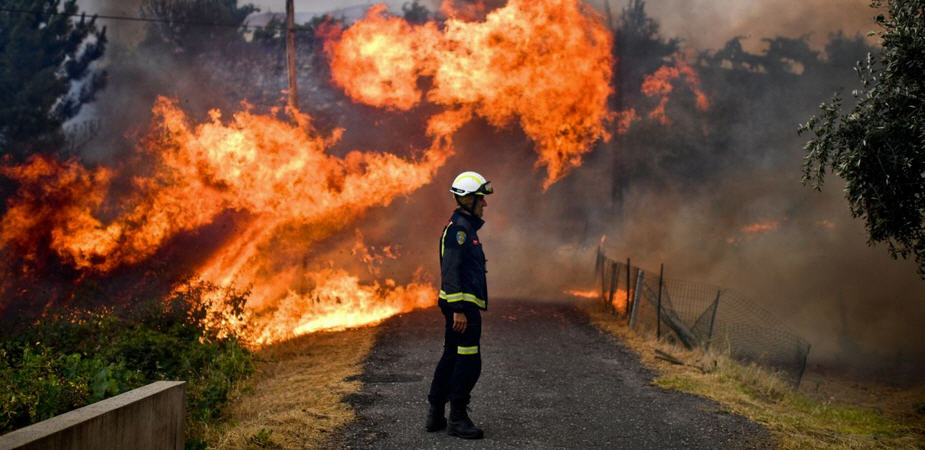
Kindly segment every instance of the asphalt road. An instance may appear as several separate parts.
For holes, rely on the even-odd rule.
[[[363,389],[347,399],[357,409],[359,420],[342,431],[334,445],[343,448],[409,449],[414,448],[624,448],[629,449],[768,448],[774,445],[767,431],[742,417],[728,414],[715,402],[679,392],[664,390],[650,385],[653,374],[639,363],[638,359],[611,336],[591,326],[580,312],[568,305],[492,299],[488,311],[483,313],[482,375],[471,397],[470,416],[486,432],[483,441],[466,441],[441,432],[429,433],[423,430],[427,407],[426,396],[434,368],[442,350],[442,317],[436,308],[416,311],[389,319],[359,378],[365,383]]]

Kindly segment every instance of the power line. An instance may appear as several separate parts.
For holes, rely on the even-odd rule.
[[[234,24],[210,22],[181,21],[132,16],[94,14],[90,15],[85,13],[68,13],[54,12],[49,15],[72,17],[85,17],[113,20],[119,20],[133,22],[162,23],[208,27],[238,28],[248,30],[258,30],[266,28],[266,26],[245,25],[243,24],[238,25]],[[41,11],[11,8],[4,8],[0,7],[0,12],[24,14],[30,14],[41,15]],[[295,26],[295,31],[311,31],[311,28]],[[279,25],[282,31],[283,22]]]

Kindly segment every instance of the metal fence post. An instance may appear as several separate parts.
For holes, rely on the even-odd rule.
[[[644,271],[640,270],[637,270],[637,279],[635,285],[636,287],[632,307],[632,311],[630,315],[630,328],[635,329],[638,307],[638,302],[641,290],[640,287],[643,281],[644,277]]]
[[[602,255],[602,260],[601,260],[599,269],[601,280],[601,300],[603,304],[607,301],[606,278],[606,266],[607,258]]]
[[[710,342],[711,344],[714,329],[714,325],[717,312],[718,308],[718,302],[720,298],[722,290],[718,290],[715,301],[714,301],[709,330],[708,337],[705,347],[706,350],[709,350]]]
[[[785,371],[798,388],[805,370],[810,347],[808,343],[788,330],[771,314],[743,298],[733,290],[717,288],[711,311],[699,309],[703,300],[700,294],[710,291],[710,286],[698,283],[678,290],[677,281],[673,284],[673,292],[668,292],[664,275],[664,264],[660,262],[658,294],[645,281],[645,270],[636,266],[634,275],[630,257],[626,259],[626,303],[627,325],[634,330],[638,322],[639,302],[644,295],[651,306],[656,306],[656,336],[660,340],[661,322],[670,328],[667,332],[677,336],[681,343],[689,349],[699,346],[709,352],[714,337],[718,334],[722,337],[720,344],[732,350],[734,359],[756,362]],[[618,310],[615,304],[621,273],[619,262],[606,256],[601,245],[599,249],[598,265],[601,277],[601,301],[610,303],[612,312],[616,314]],[[754,335],[754,331],[745,327],[745,319],[770,321],[768,325],[778,327],[771,340],[762,338],[768,333],[763,333],[759,341]],[[726,313],[723,320],[727,321],[717,333],[716,322],[720,300],[723,293],[728,291],[731,297],[723,303],[731,302],[733,309]],[[796,346],[796,354],[790,359],[773,360],[755,359],[782,349],[785,344],[787,350]],[[691,326],[686,321],[690,302],[696,303],[696,311],[701,311]],[[679,298],[685,318],[681,318],[679,311],[675,310]],[[748,309],[743,314],[739,307],[744,303]]]
[[[606,258],[600,245],[597,250],[597,255],[596,255],[594,271],[593,273],[595,277],[601,274],[601,267],[604,263],[605,258]]]
[[[626,280],[627,285],[626,288],[626,312],[629,312],[631,298],[630,297],[631,288],[632,288],[631,284],[632,280],[631,275],[631,263],[630,258],[627,258],[626,269]]]
[[[661,338],[660,337],[660,331],[662,303],[661,304],[662,296],[663,279],[664,267],[664,263],[660,264],[659,283],[658,287],[657,310],[656,318],[657,326],[657,339]]]
[[[812,345],[807,343],[806,353],[803,353],[802,362],[797,378],[796,385],[798,389],[800,384],[806,368],[806,364],[808,355]]]

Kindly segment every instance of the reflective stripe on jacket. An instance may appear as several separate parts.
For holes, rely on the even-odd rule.
[[[460,311],[473,305],[481,309],[487,309],[487,294],[485,258],[477,232],[484,222],[479,218],[462,213],[456,210],[443,231],[440,242],[441,284],[439,298],[444,300],[454,309]]]

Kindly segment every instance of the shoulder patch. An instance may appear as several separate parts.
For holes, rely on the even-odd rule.
[[[463,231],[457,231],[456,236],[456,240],[459,245],[461,245],[465,242],[466,238],[466,233]]]

